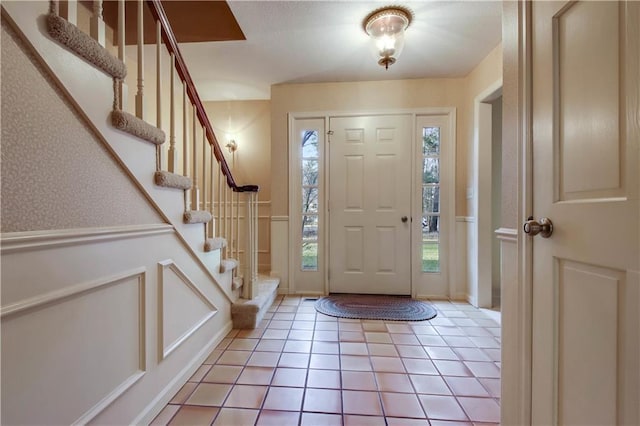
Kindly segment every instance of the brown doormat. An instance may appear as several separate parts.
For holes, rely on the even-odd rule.
[[[378,320],[405,321],[420,321],[429,320],[438,315],[436,311],[429,303],[406,297],[377,295],[334,294],[318,299],[315,304],[315,308],[318,312],[331,316],[344,318]]]

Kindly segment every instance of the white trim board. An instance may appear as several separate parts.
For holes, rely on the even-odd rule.
[[[472,231],[475,237],[470,240],[476,245],[468,248],[472,256],[469,262],[469,267],[472,271],[471,276],[475,278],[471,285],[475,288],[476,302],[475,306],[487,308],[492,306],[492,259],[494,254],[491,248],[493,235],[492,228],[492,166],[492,106],[488,103],[502,95],[502,77],[489,85],[475,97],[473,124],[474,128],[473,151],[473,196],[472,205],[476,221]]]
[[[79,244],[87,244],[99,241],[106,241],[171,233],[175,231],[174,227],[169,224],[146,224],[144,225],[136,225],[105,227],[51,230],[16,232],[0,234],[0,251],[4,254],[23,250],[36,249],[59,246]]]

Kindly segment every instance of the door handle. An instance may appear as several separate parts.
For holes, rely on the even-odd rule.
[[[408,217],[406,216],[402,216],[401,219],[402,222],[405,223],[408,221]]]
[[[539,222],[533,219],[533,216],[530,216],[523,226],[524,232],[530,236],[535,236],[539,234],[544,238],[548,238],[552,235],[553,231],[553,224],[551,220],[545,217],[541,218]]]

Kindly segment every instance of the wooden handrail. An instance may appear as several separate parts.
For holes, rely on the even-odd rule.
[[[222,171],[226,178],[228,186],[235,192],[258,192],[259,188],[257,185],[252,185],[238,186],[235,181],[223,154],[209,120],[201,100],[179,49],[177,40],[172,29],[160,0],[145,0],[155,20],[160,22],[163,30],[162,37],[169,52],[174,54],[175,58],[175,67],[181,80],[184,81],[187,87],[187,93],[192,103],[196,110],[196,114],[200,122],[204,127],[208,142],[213,146],[214,154],[220,165]]]

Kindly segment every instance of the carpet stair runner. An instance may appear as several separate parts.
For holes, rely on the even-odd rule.
[[[192,182],[191,178],[177,174],[165,171],[157,171],[154,175],[154,181],[156,185],[163,187],[187,190],[192,187]]]
[[[206,223],[212,221],[212,215],[208,211],[196,210],[189,210],[184,212],[183,218],[185,223],[189,224],[202,223]]]
[[[224,273],[227,271],[231,271],[236,268],[237,268],[239,262],[235,259],[230,258],[228,259],[222,260],[220,266],[220,273]]]
[[[215,237],[217,238],[212,238],[206,239],[204,246],[204,250],[205,252],[209,252],[215,250],[223,249],[223,248],[227,247],[227,242],[225,238],[219,237]]]
[[[277,290],[279,283],[279,279],[275,278],[259,277],[257,286],[257,296],[250,300],[246,299],[240,299],[231,305],[231,314],[234,328],[239,329],[252,329],[256,328],[263,318],[269,308],[273,303],[277,295]]]
[[[114,99],[117,100],[116,83],[124,79],[127,74],[126,65],[95,40],[77,27],[51,10],[47,17],[47,29],[50,36],[55,40],[102,71],[114,78]],[[262,319],[276,296],[279,278],[259,279],[258,288],[258,296],[252,300],[240,299],[232,305],[232,319],[235,328],[255,328]],[[165,133],[159,128],[129,113],[118,109],[118,102],[114,100],[114,108],[110,115],[110,122],[114,128],[156,145],[162,145],[166,139]],[[157,186],[186,190],[192,188],[192,180],[188,177],[165,171],[155,171],[154,182]],[[198,224],[212,221],[211,212],[198,210],[185,210],[183,220],[187,224]],[[227,246],[227,241],[222,237],[206,239],[203,251],[208,252],[221,249]],[[233,272],[238,266],[238,261],[234,259],[223,259],[220,264],[220,273]],[[232,290],[237,293],[243,285],[244,281],[243,277],[235,276],[232,280]]]

